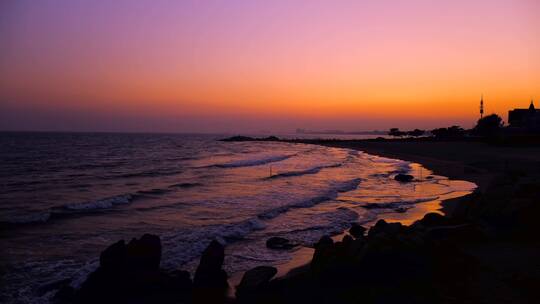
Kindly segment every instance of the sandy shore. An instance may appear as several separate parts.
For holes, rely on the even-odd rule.
[[[484,144],[478,143],[459,143],[454,147],[455,143],[423,143],[399,141],[385,142],[373,142],[358,140],[360,141],[306,141],[306,143],[321,144],[319,145],[359,150],[374,155],[403,160],[416,163],[432,172],[426,172],[427,176],[431,173],[455,179],[473,182],[479,186],[478,191],[484,191],[491,180],[498,174],[498,170],[487,170],[478,165],[483,162],[484,166],[488,164],[488,168],[496,169],[500,167],[504,168],[504,161],[510,159],[514,162],[522,161],[521,154],[516,151],[501,160],[499,155]],[[433,201],[421,203],[416,205],[405,213],[393,213],[381,214],[380,218],[390,222],[400,222],[405,225],[409,225],[414,222],[421,219],[427,213],[440,211],[444,214],[451,213],[456,203],[460,201],[462,197],[469,194],[469,192],[457,192]],[[311,260],[313,256],[313,249],[305,247],[293,254],[291,261],[277,266],[278,272],[277,277],[283,277],[291,271],[294,272],[305,267]],[[240,280],[243,273],[234,274],[231,281],[235,286]],[[336,241],[341,240],[346,233],[344,233],[331,237]],[[376,221],[364,224],[365,228],[374,225]],[[472,151],[475,158],[469,158]],[[451,152],[454,148],[457,152]],[[540,156],[540,148],[537,152]]]
[[[335,140],[300,140],[293,142],[298,142],[359,150],[371,154],[418,163],[437,174],[451,178],[473,182],[478,185],[479,191],[484,192],[495,177],[510,171],[533,173],[540,168],[540,147],[525,148],[521,147],[505,147],[495,146],[480,142],[449,142],[394,140],[382,141],[358,140],[345,141]],[[456,200],[445,200],[443,211],[449,211]]]

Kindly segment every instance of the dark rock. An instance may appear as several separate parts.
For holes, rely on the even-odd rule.
[[[388,235],[395,235],[403,231],[404,229],[403,225],[402,224],[398,222],[392,223],[388,223],[385,221],[381,219],[372,227],[371,228],[368,233],[368,237],[372,237],[378,234],[383,233],[387,234]]]
[[[195,303],[218,303],[223,302],[228,288],[227,273],[222,268],[224,257],[224,247],[217,241],[213,240],[204,251],[201,257],[200,262],[194,277],[193,288],[194,286],[193,297]]]
[[[349,234],[350,234],[355,238],[360,238],[364,236],[366,230],[367,229],[362,226],[356,223],[353,223],[351,226],[350,230],[349,228]]]
[[[188,271],[176,270],[172,272],[169,274],[170,281],[173,285],[174,288],[181,290],[187,290],[191,289],[192,285],[190,274]]]
[[[441,226],[450,225],[451,223],[450,219],[440,214],[436,213],[427,213],[423,218],[415,223],[416,224],[420,224],[425,227],[430,227]]]
[[[266,247],[272,249],[286,250],[291,249],[297,246],[298,246],[298,244],[292,243],[287,239],[280,237],[270,237],[266,242]]]
[[[316,249],[319,248],[328,247],[333,245],[334,243],[332,238],[326,235],[322,237],[321,238],[314,246]]]
[[[109,271],[121,271],[127,269],[131,271],[150,270],[158,270],[161,257],[161,245],[159,237],[154,235],[146,234],[139,239],[133,239],[126,245],[124,240],[119,241],[110,246],[101,253],[100,258],[100,267]]]
[[[446,226],[439,226],[430,228],[427,233],[427,237],[431,240],[446,241],[447,243],[456,242],[471,242],[483,240],[487,239],[487,233],[478,227],[474,225],[468,224],[460,224],[462,225]]]
[[[359,250],[362,247],[363,243],[363,235],[362,237],[355,240],[354,238],[349,235],[345,235],[340,243],[336,243],[336,250],[341,257],[346,258],[350,258],[357,254]]]
[[[100,255],[100,267],[110,270],[117,269],[122,269],[125,267],[126,257],[126,245],[123,239],[106,248]]]
[[[349,235],[345,235],[342,240],[343,245],[346,247],[350,245],[355,240]]]
[[[281,140],[277,137],[275,136],[270,136],[262,138],[256,138],[245,136],[233,136],[228,138],[222,139],[219,141],[232,142],[237,142],[256,141],[277,141]]]
[[[235,142],[250,141],[254,141],[255,139],[251,137],[243,136],[233,136],[228,138],[222,139],[221,140],[221,141],[230,142]]]
[[[240,283],[237,287],[237,295],[248,292],[252,292],[262,288],[277,274],[277,270],[275,267],[265,266],[258,266],[244,273],[244,275]]]
[[[334,244],[333,240],[328,236],[323,236],[315,245],[315,250],[314,255],[311,262],[311,268],[317,271],[325,267],[333,256],[335,251]]]
[[[132,239],[126,247],[126,255],[128,266],[142,270],[158,270],[159,268],[162,250],[161,245],[160,238],[157,236],[148,234],[144,234],[140,239]]]
[[[395,208],[394,211],[398,213],[405,213],[407,210],[407,208],[403,207],[397,207],[399,208]]]
[[[393,178],[397,181],[402,182],[410,182],[415,178],[411,175],[407,174],[400,174],[402,173],[398,174]]]
[[[90,274],[79,290],[74,293],[75,302],[87,303],[104,302],[112,302],[127,303],[131,302],[144,303],[143,299],[152,298],[165,300],[172,298],[176,299],[185,298],[185,294],[190,294],[190,286],[189,273],[187,280],[176,280],[169,275],[160,271],[159,267],[161,256],[161,243],[158,236],[146,234],[139,239],[134,239],[126,245],[124,241],[120,241],[110,246],[100,254],[100,265],[97,270]],[[69,290],[65,291],[69,295]]]
[[[218,242],[214,240],[209,245],[202,254],[199,265],[194,276],[194,288],[224,289],[228,288],[227,275],[222,268],[224,257],[224,247]]]

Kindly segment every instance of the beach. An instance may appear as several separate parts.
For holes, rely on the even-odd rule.
[[[496,146],[481,142],[397,140],[300,140],[299,142],[360,150],[367,153],[419,163],[435,173],[457,179],[470,181],[479,185],[475,195],[444,200],[440,209],[450,218],[457,209],[469,204],[473,205],[479,201],[478,195],[493,198],[500,195],[509,200],[508,189],[522,182],[537,190],[527,190],[523,199],[538,202],[538,190],[540,178],[540,147],[512,147]],[[468,294],[453,294],[447,301],[453,303],[463,303],[463,301],[474,301],[489,303],[528,303],[539,296],[535,286],[540,283],[540,263],[537,258],[540,254],[540,246],[536,237],[539,233],[538,226],[531,221],[514,224],[498,223],[501,227],[490,227],[494,230],[500,230],[489,237],[480,241],[461,241],[453,242],[452,246],[456,246],[481,269],[477,274],[469,278]],[[521,232],[527,232],[518,235],[505,229],[516,229]],[[535,210],[521,210],[526,213]]]
[[[496,146],[481,142],[390,140],[286,140],[290,142],[296,142],[359,150],[371,154],[418,163],[437,174],[476,183],[478,187],[474,194],[463,197],[444,199],[440,205],[441,210],[453,225],[475,225],[486,234],[482,236],[471,236],[478,232],[473,229],[458,236],[438,241],[437,245],[448,252],[431,253],[423,258],[443,257],[442,263],[452,264],[452,258],[445,254],[459,254],[463,265],[455,264],[456,269],[430,269],[434,272],[430,277],[447,277],[431,281],[431,291],[415,287],[415,292],[405,291],[393,284],[408,285],[409,278],[392,279],[392,274],[398,277],[405,274],[400,270],[383,268],[388,270],[386,280],[371,284],[360,280],[369,286],[366,290],[353,285],[346,287],[341,286],[334,290],[328,280],[335,280],[344,285],[350,283],[350,273],[338,266],[340,274],[330,271],[325,278],[313,278],[313,261],[304,255],[297,256],[295,265],[306,263],[289,274],[275,280],[273,294],[286,293],[273,299],[277,302],[292,303],[303,298],[300,294],[309,292],[313,286],[323,285],[329,292],[310,299],[318,303],[354,303],[360,301],[370,303],[386,299],[385,293],[391,294],[390,302],[432,303],[434,299],[440,303],[530,303],[539,297],[536,287],[540,282],[540,247],[536,236],[539,231],[533,220],[510,222],[526,213],[538,210],[519,210],[525,206],[506,206],[511,202],[504,202],[504,208],[497,200],[512,200],[512,189],[527,189],[516,191],[515,195],[520,196],[520,200],[538,201],[538,188],[540,161],[540,149],[536,147],[512,147]],[[458,219],[462,209],[481,204],[484,211],[470,213],[467,219]],[[347,238],[346,233],[332,237],[335,246],[343,246]],[[360,289],[366,291],[380,288],[379,292],[371,292],[367,299],[355,294]],[[491,223],[478,223],[489,218],[493,212],[499,216]],[[358,269],[357,277],[363,270],[372,275],[379,270]],[[375,259],[382,265],[387,262],[383,259]],[[356,263],[345,262],[347,269]],[[397,221],[390,216],[388,222]],[[409,214],[403,217],[415,217]],[[348,294],[343,298],[340,294]],[[416,223],[412,226],[422,226]],[[337,255],[335,250],[331,255]]]

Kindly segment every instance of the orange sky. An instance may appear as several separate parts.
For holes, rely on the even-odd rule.
[[[480,94],[484,94],[487,113],[496,112],[505,118],[509,108],[527,106],[530,98],[540,99],[540,2],[533,0],[450,1],[452,2],[419,0],[401,1],[187,1],[177,2],[155,1],[117,1],[113,3],[89,1],[8,1],[2,2],[0,9],[0,129],[15,130],[231,132],[268,130],[281,132],[298,128],[359,130],[401,128],[429,128],[453,124],[471,127],[477,117]]]

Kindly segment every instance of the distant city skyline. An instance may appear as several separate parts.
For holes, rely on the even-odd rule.
[[[298,128],[317,130],[335,129],[346,130],[426,129],[454,125],[471,128],[479,117],[479,101],[483,95],[485,116],[495,112],[506,121],[508,110],[526,107],[532,97],[538,105],[540,96],[540,1],[531,0],[429,1],[425,0],[339,1],[131,1],[5,0],[0,5],[0,130],[231,133],[267,131],[272,132],[293,132]]]

